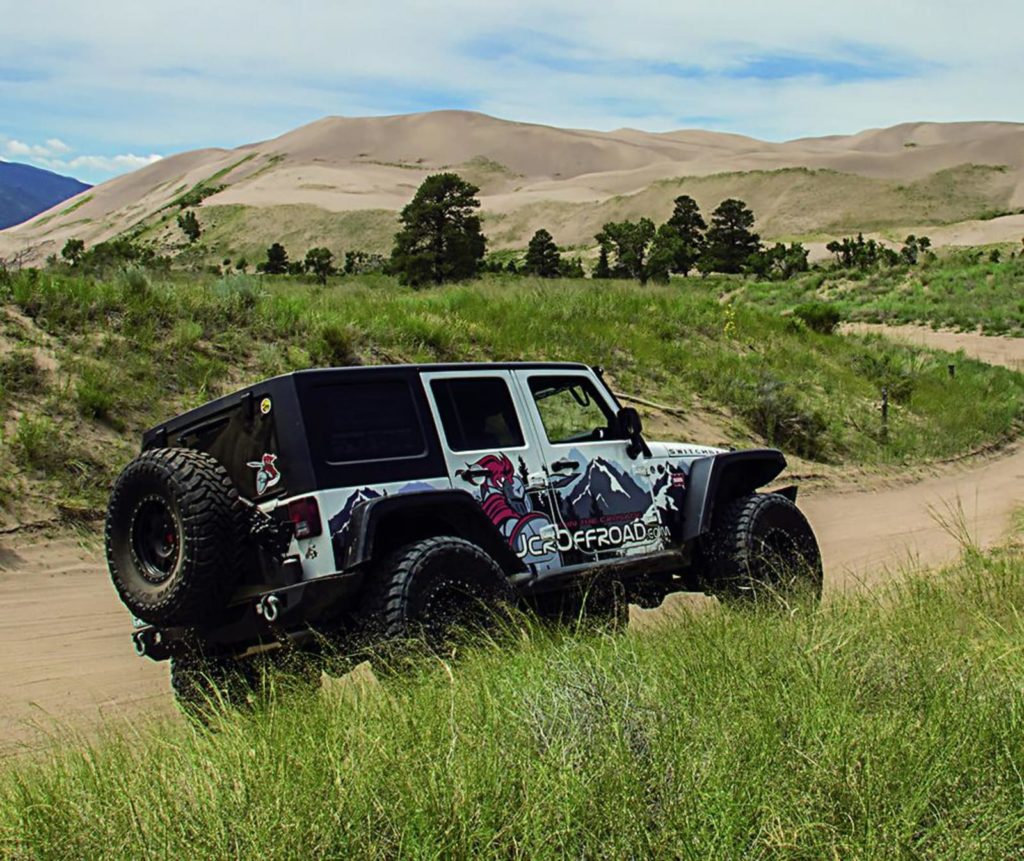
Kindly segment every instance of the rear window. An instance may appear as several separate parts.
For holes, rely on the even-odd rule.
[[[342,464],[373,460],[385,460],[421,457],[427,451],[421,422],[411,389],[405,380],[337,384],[318,387],[309,394],[317,401],[319,425],[314,431],[321,441],[320,450],[324,459],[330,464]]]
[[[273,416],[240,404],[218,415],[182,430],[175,440],[177,444],[207,452],[217,459],[225,468],[235,486],[247,497],[268,497],[286,493],[287,489],[283,474],[272,459],[268,465],[272,468],[266,480],[258,482],[258,475],[268,456],[273,458],[281,452]]]

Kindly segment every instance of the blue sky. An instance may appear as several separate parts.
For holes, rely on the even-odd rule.
[[[697,126],[775,140],[851,132],[913,120],[1024,120],[1024,4],[1017,0],[904,0],[733,2],[480,0],[363,2],[308,0],[278,3],[261,0],[148,0],[140,2],[45,0],[0,1],[0,159],[31,163],[97,182],[181,150],[210,146],[230,147],[275,136],[325,115],[375,115],[449,108],[474,109],[510,119],[607,130],[627,126],[657,131]]]

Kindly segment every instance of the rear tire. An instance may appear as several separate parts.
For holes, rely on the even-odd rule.
[[[760,602],[788,604],[801,597],[817,602],[822,594],[823,574],[820,552],[813,531],[802,512],[787,498],[779,494],[767,493],[744,496],[730,503],[716,518],[711,532],[702,539],[700,551],[703,562],[704,587],[722,600],[745,603]]]
[[[238,496],[223,466],[207,453],[186,449],[155,449],[143,453],[128,464],[116,482],[109,502],[105,531],[106,554],[112,581],[123,602],[137,618],[154,625],[194,625],[211,617],[223,608],[239,578],[240,537]]]
[[[495,614],[514,600],[514,593],[501,568],[492,557],[475,544],[458,537],[442,536],[413,542],[394,553],[372,575],[361,608],[363,643],[372,646],[388,641],[423,639],[431,648],[439,649],[449,645],[454,634],[461,629],[484,628],[493,622]]]

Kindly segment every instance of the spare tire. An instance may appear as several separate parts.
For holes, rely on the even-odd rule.
[[[137,618],[155,625],[196,625],[222,609],[238,580],[240,540],[238,495],[221,463],[207,453],[186,449],[156,449],[145,452],[128,464],[115,483],[108,506],[105,530],[106,555],[111,578],[122,601]]]

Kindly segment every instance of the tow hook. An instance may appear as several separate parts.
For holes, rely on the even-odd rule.
[[[257,602],[255,608],[256,613],[264,618],[266,622],[273,624],[277,620],[280,610],[280,599],[274,594],[262,596]]]
[[[147,629],[135,631],[132,635],[134,649],[137,655],[141,657],[150,656],[151,648],[157,648],[157,653],[164,640],[162,633],[158,630]],[[159,660],[159,656],[154,658]]]

